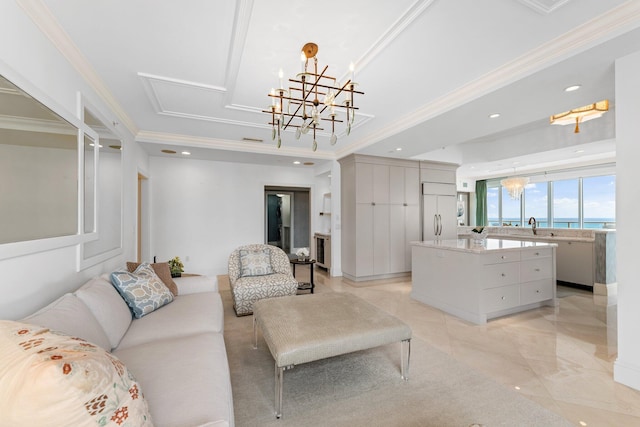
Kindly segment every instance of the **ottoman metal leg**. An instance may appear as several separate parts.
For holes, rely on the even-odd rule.
[[[275,398],[276,418],[281,418],[282,412],[282,407],[283,385],[283,379],[285,367],[278,367],[276,361],[275,368]]]
[[[410,357],[410,347],[411,339],[401,341],[401,375],[402,379],[406,381],[408,380],[408,376]]]
[[[253,349],[257,349],[258,341],[257,321],[257,319],[255,315],[253,317],[253,326],[254,338],[254,342]]]
[[[276,414],[276,418],[281,418],[282,414],[283,392],[283,385],[284,371],[289,369],[293,369],[294,365],[289,365],[281,367],[278,367],[277,362],[275,364],[275,400]]]

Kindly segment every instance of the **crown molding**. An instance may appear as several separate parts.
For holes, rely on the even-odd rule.
[[[363,69],[373,60],[394,40],[416,19],[432,4],[434,0],[418,0],[406,10],[404,14],[397,19],[366,51],[355,63],[358,69]],[[339,80],[347,81],[349,73],[345,73]]]
[[[334,153],[320,150],[313,152],[309,148],[295,147],[287,147],[283,146],[275,151],[273,145],[255,142],[240,142],[215,138],[203,137],[148,131],[140,131],[134,140],[141,142],[156,144],[168,144],[178,146],[192,147],[252,153],[275,155],[297,157],[311,158],[323,160],[331,160],[335,159]]]
[[[475,99],[534,73],[541,69],[552,65],[570,56],[581,52],[593,46],[613,38],[632,28],[640,27],[640,2],[630,1],[610,11],[593,19],[578,27],[548,42],[466,84],[422,106],[412,113],[377,130],[341,150],[339,154],[343,156],[364,148],[383,140]]]
[[[112,94],[108,88],[84,56],[73,42],[69,36],[62,28],[47,6],[40,0],[16,0],[18,4],[25,12],[42,32],[76,70],[89,85],[117,116],[119,120],[129,131],[133,135],[137,134],[138,128]]]
[[[571,0],[552,0],[549,2],[545,2],[541,0],[517,0],[521,3],[542,14],[546,15],[550,14],[555,11],[562,6],[568,3]]]
[[[236,11],[229,52],[225,77],[225,86],[228,90],[224,97],[223,104],[230,104],[229,98],[234,93],[246,39],[250,23],[254,0],[237,0],[236,5]]]

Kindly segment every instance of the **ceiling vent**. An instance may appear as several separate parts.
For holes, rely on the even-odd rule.
[[[241,139],[244,141],[251,142],[255,142],[262,143],[263,141],[263,139],[254,138],[244,137]]]

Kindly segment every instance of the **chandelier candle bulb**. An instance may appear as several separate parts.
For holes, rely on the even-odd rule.
[[[280,68],[278,73],[280,85],[280,89],[283,89],[283,72],[282,68]]]

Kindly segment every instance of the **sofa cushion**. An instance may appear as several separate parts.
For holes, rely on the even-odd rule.
[[[87,282],[75,292],[75,295],[86,304],[100,324],[110,342],[110,347],[115,349],[131,324],[132,318],[132,314],[129,307],[109,280],[102,277],[96,277]]]
[[[115,350],[114,354],[126,365],[139,381],[149,403],[149,408],[156,427],[173,426],[233,425],[233,403],[228,364],[223,336],[217,332],[159,340],[120,350]]]
[[[218,292],[219,290],[217,278],[214,276],[198,275],[188,276],[182,275],[184,276],[173,278],[178,288],[180,296],[181,295],[204,292]]]
[[[9,321],[0,321],[0,377],[3,385],[0,389],[0,424],[14,427],[55,425],[74,426],[152,426],[147,402],[140,386],[123,363],[106,351],[81,339],[58,333],[39,326]]]
[[[86,340],[107,350],[111,350],[111,344],[105,332],[98,321],[84,303],[73,294],[65,294],[57,300],[46,306],[37,312],[21,320],[34,325],[41,326]]]
[[[179,291],[178,288],[171,275],[171,271],[168,263],[152,263],[150,265],[156,274],[162,281],[172,293],[175,296],[177,296]],[[135,262],[127,262],[126,264],[128,272],[133,272],[142,264]]]
[[[157,340],[161,340],[209,332],[222,332],[224,315],[222,302],[219,292],[206,292],[196,294],[180,295],[170,304],[139,319],[134,320],[118,346],[118,350]]]
[[[241,269],[240,277],[260,276],[274,273],[271,263],[270,251],[267,247],[263,249],[240,249],[239,251],[240,271]]]
[[[148,263],[142,263],[135,271],[131,273],[127,271],[116,271],[111,274],[111,281],[130,308],[136,318],[140,318],[173,301],[173,295],[155,273]]]

